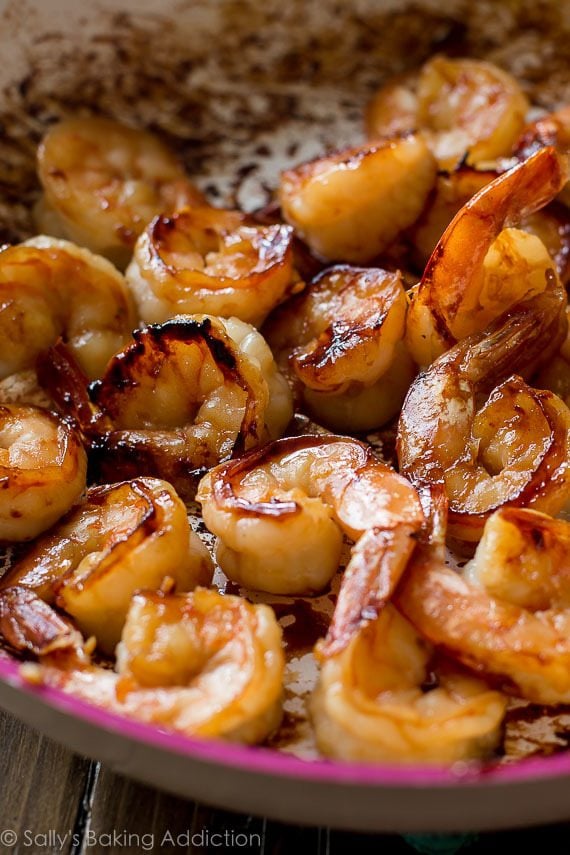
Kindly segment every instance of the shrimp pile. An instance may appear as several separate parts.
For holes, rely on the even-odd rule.
[[[500,750],[510,696],[545,706],[570,703],[570,465],[570,284],[569,105],[546,116],[533,112],[520,84],[502,69],[478,59],[435,56],[418,71],[385,83],[366,110],[367,140],[284,169],[269,203],[255,212],[215,206],[191,183],[176,155],[151,134],[102,117],[69,118],[50,128],[38,150],[38,237],[0,250],[0,541],[20,544],[0,582],[0,643],[15,657],[25,678],[167,731],[254,744],[279,738],[283,710],[299,719],[299,688],[312,674],[302,740],[312,727],[315,752],[343,761],[445,764],[487,760]],[[292,642],[296,597],[305,597],[299,615],[313,614],[309,644]],[[13,399],[23,374],[39,394]]]
[[[135,246],[133,259],[125,274],[136,300],[141,318],[148,323],[160,323],[177,314],[206,313],[224,317],[235,317],[257,326],[263,321],[271,309],[285,297],[296,281],[293,269],[292,228],[283,225],[257,226],[248,225],[245,217],[238,212],[201,207],[183,210],[168,216],[160,215],[154,219],[141,235]]]

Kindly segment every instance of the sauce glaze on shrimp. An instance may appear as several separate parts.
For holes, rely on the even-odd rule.
[[[358,541],[345,574],[355,578],[344,599],[349,621],[360,622],[361,610],[350,592],[374,575],[368,606],[372,608],[374,597],[380,602],[388,598],[414,546],[414,537],[424,522],[418,495],[409,483],[387,466],[374,458],[369,449],[352,438],[310,435],[278,440],[237,460],[216,467],[201,481],[197,495],[206,525],[217,537],[217,560],[228,578],[250,588],[281,594],[315,593],[330,581],[339,565],[343,534]],[[295,560],[291,560],[292,543],[295,550]],[[351,613],[356,602],[358,613]]]
[[[190,529],[185,506],[169,483],[150,478],[139,478],[131,481],[90,488],[84,500],[71,510],[59,524],[34,543],[31,549],[0,579],[0,590],[17,586],[34,592],[50,605],[56,605],[72,618],[83,635],[96,637],[99,648],[111,655],[120,637],[132,596],[139,589],[157,590],[166,578],[180,591],[190,591],[199,584],[207,584],[212,578],[212,565],[207,551],[196,534]]]
[[[282,225],[255,226],[247,223],[247,218],[239,212],[200,207],[155,217],[136,242],[133,259],[126,272],[126,277],[138,306],[141,317],[147,323],[160,323],[175,315],[185,313],[206,313],[223,317],[235,317],[258,326],[271,309],[284,298],[296,280],[293,269],[292,228]]]
[[[397,414],[415,374],[415,366],[403,342],[407,301],[400,274],[373,268],[360,268],[338,265],[327,269],[313,280],[303,293],[291,299],[274,312],[263,330],[282,369],[291,373],[300,401],[317,421],[335,430],[358,431],[369,430],[383,425]]]

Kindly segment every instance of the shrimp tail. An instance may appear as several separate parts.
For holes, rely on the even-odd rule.
[[[364,533],[352,551],[351,559],[345,572],[335,611],[326,637],[318,646],[316,652],[320,660],[337,654],[346,648],[357,632],[377,618],[391,598],[416,546],[417,526],[403,523],[390,530],[373,527]]]
[[[11,648],[19,652],[41,657],[54,654],[73,654],[73,659],[85,659],[81,635],[72,627],[70,623],[55,612],[52,607],[31,590],[20,586],[13,586],[0,592],[0,635]]]
[[[61,339],[38,358],[36,368],[39,385],[50,395],[59,412],[73,424],[74,428],[86,437],[103,431],[104,416],[92,402],[89,396],[89,380],[75,359],[71,351]]]

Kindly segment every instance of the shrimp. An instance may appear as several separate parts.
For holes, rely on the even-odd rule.
[[[377,93],[367,109],[366,124],[369,138],[376,139],[408,131],[422,131],[441,169],[453,169],[466,155],[470,164],[493,160],[503,155],[508,155],[523,126],[529,104],[515,79],[505,71],[488,62],[470,59],[451,59],[441,56],[436,56],[422,67],[417,77],[410,75],[390,82]]]
[[[26,555],[14,564],[0,581],[0,589],[19,587],[32,591],[49,605],[55,605],[72,618],[83,635],[96,637],[99,648],[110,655],[119,641],[132,595],[139,589],[158,589],[166,577],[181,591],[188,591],[200,584],[210,583],[212,576],[212,565],[207,551],[198,537],[190,528],[184,504],[168,482],[150,478],[139,478],[127,482],[90,488],[84,500],[72,509],[60,523],[37,541]]]
[[[566,329],[565,294],[559,287],[553,287],[508,312],[485,331],[468,337],[438,359],[412,385],[403,406],[398,428],[397,446],[400,469],[418,488],[435,484],[444,485],[450,504],[450,533],[459,540],[478,541],[487,516],[503,505],[528,506],[554,514],[564,507],[570,496],[570,412],[562,400],[552,393],[531,388],[514,372],[529,375],[555,352]]]
[[[355,635],[347,648],[337,655],[326,654],[318,648],[316,652],[321,664],[319,680],[310,700],[310,710],[318,747],[325,755],[343,760],[372,763],[383,762],[449,763],[488,755],[498,745],[506,704],[505,696],[489,688],[483,681],[461,672],[449,663],[439,666],[434,682],[433,649],[393,605],[387,604],[377,619]]]
[[[217,537],[216,558],[227,577],[245,587],[280,594],[311,594],[324,588],[338,569],[343,534],[357,541],[347,573],[354,576],[356,587],[363,577],[376,573],[377,582],[371,586],[370,601],[386,599],[402,571],[414,545],[414,537],[423,524],[423,515],[417,494],[407,481],[373,457],[368,448],[352,438],[311,435],[282,439],[211,470],[200,483],[197,495],[206,525]],[[351,597],[346,597],[347,621],[361,621],[360,611],[353,615]],[[292,543],[295,552],[293,561],[291,555]]]
[[[417,552],[396,595],[398,606],[419,631],[432,642],[474,670],[492,675],[503,682],[505,688],[535,703],[554,704],[570,702],[570,586],[570,524],[531,510],[505,507],[489,518],[473,561],[466,567],[464,579],[429,552]]]
[[[462,207],[478,192],[501,174],[498,170],[481,170],[463,166],[451,172],[446,172],[438,175],[436,186],[424,211],[410,232],[410,237],[418,264],[424,268],[445,230]],[[541,240],[553,262],[563,284],[570,282],[570,211],[559,202],[555,201],[550,203],[544,208],[520,219],[518,225],[520,229],[536,236]],[[486,276],[491,258],[488,254],[484,263]],[[506,268],[503,261],[501,267]]]
[[[436,178],[436,163],[421,137],[409,136],[399,140],[384,141],[354,147],[320,158],[284,172],[281,177],[279,196],[284,218],[291,223],[313,252],[325,259],[358,263],[369,261],[386,249],[402,231],[412,225],[420,214]]]
[[[123,269],[128,263],[137,237],[152,218],[162,212],[175,210],[185,205],[205,205],[203,195],[190,183],[177,159],[160,141],[147,131],[131,128],[105,117],[70,118],[54,125],[45,136],[38,149],[38,174],[44,193],[36,212],[36,222],[40,231],[67,238],[108,258]]]
[[[185,313],[209,313],[217,316],[234,317],[258,326],[274,306],[284,298],[295,282],[293,267],[292,228],[281,225],[259,226],[248,225],[245,216],[237,212],[202,207],[156,217],[142,233],[135,246],[133,259],[125,274],[143,320],[148,323],[163,322],[174,315]]]
[[[529,124],[524,127],[519,138],[514,144],[513,153],[518,159],[526,159],[540,149],[547,146],[553,146],[561,152],[566,154],[570,153],[570,105],[555,112],[548,114]],[[559,197],[564,204],[570,206],[570,184],[567,182],[560,192]]]
[[[0,251],[0,379],[34,367],[37,357],[61,336],[67,343],[83,369],[91,379],[99,376],[109,358],[127,342],[137,321],[132,301],[124,279],[108,261],[68,242],[42,236]]]
[[[53,347],[38,368],[39,379],[63,413],[74,421],[95,456],[94,462],[102,478],[132,477],[141,473],[168,479],[185,498],[192,495],[196,479],[208,467],[238,451],[253,447],[282,432],[292,414],[291,396],[285,380],[279,375],[267,345],[254,328],[236,320],[224,321],[211,316],[177,316],[163,325],[150,326],[134,332],[134,341],[110,361],[101,379],[88,388],[87,382],[63,346]]]
[[[418,364],[427,365],[465,336],[481,331],[494,319],[514,305],[544,290],[554,263],[540,239],[510,226],[534,213],[554,198],[566,179],[567,165],[552,147],[541,150],[526,161],[485,186],[461,209],[446,230],[431,256],[408,313],[406,339],[410,351]]]
[[[400,274],[372,268],[366,269],[338,265],[330,268],[317,276],[303,293],[287,302],[273,313],[264,331],[280,365],[291,372],[302,402],[312,416],[325,425],[335,430],[360,431],[372,429],[387,422],[397,414],[415,374],[415,367],[403,343],[407,301]]]
[[[38,664],[25,663],[22,674],[35,683],[51,686],[115,713],[189,736],[199,736],[248,743],[262,742],[280,723],[282,712],[284,661],[280,627],[272,610],[267,605],[252,605],[244,599],[201,588],[188,593],[139,592],[131,601],[117,652],[116,671],[103,669],[93,664],[77,633],[40,599],[30,602],[33,592],[13,587],[0,593],[0,628],[9,644],[41,658]],[[29,600],[22,604],[23,592]]]
[[[32,539],[55,523],[79,498],[85,489],[87,464],[86,454],[77,436],[67,424],[45,410],[30,406],[3,404],[0,408],[0,541],[24,541]]]

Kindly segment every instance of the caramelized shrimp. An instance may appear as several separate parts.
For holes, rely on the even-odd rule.
[[[520,136],[513,146],[513,153],[520,159],[526,159],[540,149],[547,146],[553,146],[563,153],[568,154],[570,150],[570,105],[555,112],[548,114],[529,124],[523,128]],[[570,186],[567,182],[560,193],[560,198],[565,204],[570,206]]]
[[[144,322],[163,322],[174,315],[185,313],[207,313],[224,317],[235,317],[258,326],[271,309],[284,298],[294,281],[292,239],[292,228],[281,225],[259,226],[248,225],[244,216],[238,212],[202,208],[187,208],[169,216],[161,215],[155,218],[140,236],[135,246],[134,257],[125,274]]]
[[[168,478],[185,497],[191,495],[196,475],[231,454],[252,447],[283,431],[292,414],[291,399],[285,381],[278,374],[269,350],[255,329],[236,320],[225,321],[207,316],[180,316],[165,323],[134,331],[134,341],[110,361],[101,379],[89,387],[63,346],[54,347],[38,367],[39,378],[63,413],[72,418],[82,433],[88,446],[96,453],[101,477],[114,478],[119,471],[125,477],[146,474]]]
[[[423,66],[417,77],[411,75],[390,82],[378,92],[368,107],[366,121],[368,135],[372,140],[408,131],[422,131],[441,169],[453,169],[466,155],[470,164],[488,161],[510,153],[511,148],[521,131],[529,105],[516,80],[503,70],[488,62],[470,59],[450,59],[438,55]]]
[[[147,131],[131,128],[107,118],[91,117],[64,120],[53,126],[47,133],[38,149],[38,173],[44,194],[36,213],[38,229],[73,241],[107,257],[122,268],[128,263],[137,237],[152,218],[163,211],[173,211],[185,205],[204,204],[204,197],[189,181],[176,157],[156,138]]]
[[[323,424],[336,430],[361,431],[381,426],[397,414],[415,374],[415,368],[403,342],[407,301],[400,274],[372,268],[366,269],[337,265],[318,275],[303,293],[287,302],[273,314],[264,331],[280,365],[291,372],[297,385],[300,399],[311,415]]]
[[[343,534],[357,541],[347,573],[355,576],[355,586],[366,576],[375,575],[375,581],[370,586],[370,603],[388,598],[413,548],[413,538],[424,522],[418,495],[407,481],[373,457],[369,449],[352,438],[311,435],[278,440],[237,460],[217,466],[201,480],[197,496],[206,526],[218,537],[216,558],[227,577],[246,587],[281,594],[315,593],[325,587],[338,568]],[[360,622],[360,611],[352,617],[351,603],[346,602],[352,620]],[[398,548],[390,549],[395,539]],[[296,555],[291,558],[292,544]]]
[[[422,214],[410,232],[410,238],[414,248],[418,264],[424,268],[444,232],[460,209],[480,190],[498,177],[502,173],[490,169],[482,170],[462,166],[456,170],[439,174],[434,189]],[[517,226],[524,231],[534,235],[541,240],[553,262],[563,284],[570,282],[570,210],[555,200],[540,210],[520,219]],[[488,279],[490,272],[489,267],[493,256],[488,253],[484,262],[484,274]],[[510,275],[505,262],[501,261],[501,276]],[[483,288],[487,297],[490,289],[487,283]]]
[[[547,273],[554,268],[554,264],[540,238],[510,227],[552,200],[566,180],[567,166],[553,148],[546,148],[490,183],[468,201],[449,225],[430,258],[408,314],[406,340],[413,357],[421,365],[427,365],[463,337],[481,331],[493,320],[512,306],[544,290],[548,279]]]
[[[473,561],[467,566],[464,579],[430,553],[419,552],[412,562],[397,595],[398,606],[424,636],[472,669],[493,675],[504,683],[506,688],[535,703],[550,704],[570,702],[570,585],[570,525],[531,510],[505,507],[490,517]]]
[[[531,388],[513,372],[529,375],[555,352],[566,330],[565,293],[555,286],[509,312],[485,331],[466,338],[437,360],[413,382],[403,407],[398,428],[398,456],[401,470],[418,488],[438,483],[445,486],[450,505],[450,533],[461,540],[478,540],[489,513],[505,505],[528,506],[554,514],[564,507],[570,495],[570,412],[562,400],[552,393]]]
[[[13,588],[0,593],[0,629],[9,633],[8,643],[29,643],[24,649],[41,657],[37,667],[26,663],[25,675],[36,683],[52,686],[115,713],[180,733],[247,743],[262,742],[279,724],[282,712],[284,661],[280,628],[272,610],[266,605],[251,605],[244,599],[201,588],[187,594],[138,593],[132,599],[117,651],[116,673],[93,665],[71,629],[55,612],[39,600],[19,609]],[[11,618],[1,619],[11,606]]]
[[[389,246],[398,235],[415,221],[421,212],[436,178],[436,164],[424,141],[418,137],[410,136],[399,140],[383,141],[347,149],[301,165],[282,174],[279,195],[283,214],[315,253],[326,259],[359,263],[371,260]]]
[[[128,289],[123,278],[108,261],[68,242],[41,236],[0,251],[0,378],[34,367],[37,357],[61,336],[65,340],[84,371],[91,378],[99,376],[109,358],[128,341],[137,320]]]
[[[20,587],[34,592],[49,605],[56,605],[72,618],[84,636],[95,636],[100,650],[110,654],[118,643],[132,596],[139,589],[157,590],[167,577],[181,591],[188,591],[200,584],[208,584],[212,576],[212,565],[207,551],[196,534],[190,528],[184,504],[168,483],[153,478],[139,478],[131,481],[89,489],[85,498],[56,527],[39,539],[25,556],[13,565],[0,581],[0,589]]]
[[[447,763],[488,755],[499,741],[507,699],[480,680],[463,673],[448,663],[439,668],[434,686],[433,649],[392,605],[387,604],[377,619],[356,634],[346,649],[335,656],[316,651],[321,663],[319,681],[309,703],[318,747],[325,755],[348,761]]]
[[[69,426],[47,411],[35,407],[4,404],[0,406],[0,530],[0,541],[24,541],[32,539],[55,523],[78,499],[85,488],[87,463],[85,452],[76,435]]]

